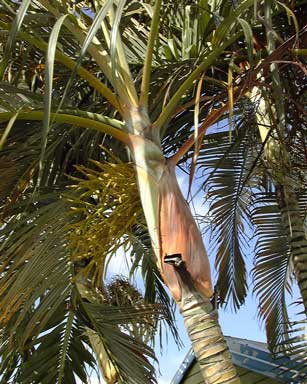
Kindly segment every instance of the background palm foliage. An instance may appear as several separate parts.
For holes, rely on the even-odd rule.
[[[152,254],[149,237],[137,192],[134,168],[129,164],[130,155],[123,144],[107,133],[130,131],[125,104],[136,102],[138,92],[155,130],[152,137],[160,135],[164,154],[168,158],[179,152],[180,166],[193,174],[197,165],[202,173],[201,186],[211,204],[210,212],[213,248],[216,254],[217,284],[220,299],[238,309],[247,295],[247,274],[245,260],[250,253],[248,242],[253,230],[256,238],[254,277],[254,289],[259,299],[259,314],[265,320],[269,344],[273,351],[283,351],[296,356],[305,351],[305,336],[291,331],[286,304],[286,292],[290,292],[293,275],[289,239],[282,222],[282,209],[276,174],[286,164],[269,161],[265,146],[273,137],[280,152],[287,157],[287,165],[300,205],[300,214],[303,220],[306,214],[306,64],[303,50],[306,40],[306,1],[164,1],[152,51],[151,76],[147,92],[142,88],[143,64],[148,58],[147,41],[151,39],[151,23],[155,16],[154,2],[120,1],[34,1],[0,2],[0,37],[3,48],[0,70],[0,86],[1,156],[0,160],[1,248],[1,382],[43,382],[75,382],[76,375],[85,383],[88,368],[99,366],[107,380],[137,383],[154,382],[154,373],[148,359],[155,359],[152,350],[143,343],[151,340],[161,316],[166,320],[177,340],[178,336],[172,322],[174,308],[164,288]],[[103,280],[107,261],[121,246],[131,253],[132,274],[141,269],[145,284],[145,301],[126,281],[118,280],[108,288]],[[261,96],[271,106],[271,124],[266,140],[261,138],[257,116],[260,110],[256,100],[247,93],[256,87],[261,88]],[[205,133],[207,118],[220,109],[219,119],[229,118],[229,128],[198,137],[194,149],[189,151],[183,145],[189,137]],[[132,300],[121,299],[133,291]],[[286,129],[279,128],[282,120]]]
[[[145,304],[141,295],[133,294],[129,303],[114,304],[113,289],[92,284],[91,276],[86,271],[86,260],[75,261],[67,243],[68,204],[64,199],[49,191],[36,201],[25,201],[26,209],[20,205],[21,212],[16,212],[4,226],[1,271],[1,299],[4,305],[1,312],[1,324],[4,331],[3,337],[1,369],[3,382],[41,382],[41,380],[75,382],[77,374],[82,381],[86,381],[87,366],[94,366],[93,346],[88,332],[95,335],[99,350],[104,350],[96,358],[102,360],[102,366],[109,360],[114,368],[116,378],[127,382],[141,382],[153,380],[153,369],[145,356],[154,358],[152,350],[143,343],[142,335],[150,338],[161,310],[153,305]],[[128,284],[117,279],[117,284],[128,287],[132,292],[137,292]],[[122,359],[123,348],[129,348],[129,358]],[[137,339],[131,328],[137,327],[140,334]],[[130,378],[130,366],[134,366],[135,377]],[[118,289],[118,301],[122,294]]]
[[[289,239],[283,220],[282,206],[278,189],[272,177],[264,156],[264,146],[260,139],[257,125],[252,123],[249,104],[246,122],[241,118],[237,123],[230,139],[228,131],[207,135],[199,155],[198,165],[204,181],[202,185],[209,208],[208,214],[204,219],[204,227],[210,230],[212,251],[216,256],[216,266],[218,271],[217,288],[223,305],[229,305],[236,309],[244,302],[247,292],[247,281],[246,260],[255,252],[252,274],[253,289],[259,300],[259,317],[264,318],[269,345],[276,354],[281,351],[304,358],[305,334],[304,321],[298,323],[290,321],[288,313],[289,298],[292,294],[292,287],[295,279],[293,269]],[[297,162],[302,153],[295,137],[289,152],[293,166],[291,183],[296,184],[296,192],[300,210],[299,215],[304,220],[306,213],[306,183],[304,175],[305,159]],[[296,332],[300,333],[296,337],[292,336]],[[279,170],[282,164],[277,164]],[[253,243],[255,248],[251,249]]]
[[[287,231],[287,225],[295,227],[295,221],[289,217],[285,218],[285,211],[289,212],[290,208],[283,195],[284,185],[293,187],[297,206],[296,211],[299,222],[303,223],[306,213],[306,158],[305,154],[306,128],[304,105],[306,97],[305,82],[305,59],[297,56],[295,61],[279,60],[278,75],[278,90],[282,96],[282,104],[278,107],[274,86],[274,73],[271,78],[260,78],[255,86],[262,89],[262,97],[274,107],[266,112],[272,118],[265,120],[271,124],[265,127],[267,134],[265,138],[261,137],[257,115],[264,113],[258,100],[249,97],[236,105],[230,116],[233,120],[234,130],[231,135],[227,131],[217,134],[207,135],[199,157],[199,165],[206,179],[202,185],[211,204],[209,214],[212,220],[213,243],[219,275],[217,283],[222,300],[232,304],[234,308],[238,308],[246,296],[246,275],[244,259],[251,253],[247,245],[251,237],[255,236],[255,253],[253,274],[254,290],[259,299],[259,315],[265,319],[268,340],[272,350],[276,352],[281,350],[303,357],[305,334],[304,328],[295,327],[295,331],[302,331],[302,335],[295,338],[290,337],[289,332],[293,335],[292,324],[289,320],[286,301],[287,293],[291,294],[291,288],[293,281],[293,255],[291,255],[291,237]],[[298,31],[300,18],[294,20],[293,31],[282,14],[271,12],[278,21],[272,28],[276,40],[282,41],[293,35],[296,22]],[[299,5],[292,15],[306,12],[306,8]],[[262,34],[258,31],[255,38],[268,38],[263,30]],[[278,126],[283,118],[285,129]],[[259,19],[265,24],[265,18],[259,15]],[[295,78],[295,89],[292,85]]]

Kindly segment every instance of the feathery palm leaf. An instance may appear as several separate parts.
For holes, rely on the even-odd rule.
[[[42,378],[48,382],[76,382],[75,374],[85,383],[88,366],[94,366],[95,361],[90,351],[91,341],[85,331],[87,328],[99,333],[99,343],[109,350],[104,360],[111,361],[119,377],[123,382],[134,383],[154,382],[154,370],[147,358],[154,358],[153,351],[142,342],[141,334],[137,338],[127,335],[125,330],[130,322],[133,326],[136,318],[143,327],[150,323],[154,330],[155,319],[161,311],[157,306],[145,306],[140,300],[111,310],[112,303],[107,297],[99,296],[99,303],[95,293],[82,297],[79,281],[81,277],[79,264],[73,261],[70,249],[67,245],[67,217],[68,203],[63,199],[59,199],[52,203],[55,194],[47,194],[44,201],[26,203],[34,212],[30,215],[28,210],[25,214],[16,212],[17,224],[13,216],[2,231],[3,239],[1,273],[1,301],[6,304],[1,313],[1,322],[4,332],[1,336],[1,349],[2,355],[1,370],[4,382],[14,381],[27,382],[41,382]],[[130,351],[129,366],[135,368],[135,376],[128,370],[117,344]],[[93,312],[98,311],[102,317],[101,324],[97,325]],[[89,306],[88,300],[92,300],[94,307]],[[90,285],[86,290],[91,291]]]
[[[133,229],[134,235],[131,239],[132,250],[131,251],[131,259],[133,262],[129,273],[133,276],[140,268],[145,288],[144,298],[147,303],[155,303],[159,304],[164,312],[163,320],[167,327],[170,331],[177,345],[181,347],[182,343],[178,331],[175,325],[175,302],[167,293],[161,276],[155,262],[148,232],[143,226],[138,226]],[[162,349],[163,332],[162,326],[160,322],[159,326],[160,346]]]
[[[199,154],[198,167],[205,181],[201,181],[201,186],[205,191],[210,206],[208,214],[211,224],[210,231],[212,232],[211,247],[216,255],[215,265],[218,271],[217,288],[221,301],[231,304],[237,310],[244,302],[247,292],[247,287],[245,259],[249,254],[248,243],[250,228],[250,215],[249,208],[251,192],[250,188],[255,156],[255,151],[252,130],[247,130],[239,126],[237,130],[232,132],[232,138],[230,138],[228,132],[212,134],[206,136]]]
[[[3,378],[25,382],[39,382],[47,371],[49,383],[64,379],[68,382],[75,382],[73,373],[79,371],[81,376],[85,377],[85,363],[93,364],[93,359],[89,359],[85,352],[84,361],[76,364],[77,368],[65,369],[64,359],[73,328],[72,324],[74,315],[68,311],[74,291],[70,261],[65,244],[67,240],[63,228],[65,221],[63,214],[66,210],[66,203],[60,199],[56,200],[54,194],[46,193],[45,198],[38,201],[24,201],[26,211],[18,212],[2,227],[1,302],[5,304],[1,312],[1,326],[5,331],[1,338],[3,344],[2,355],[2,368]],[[76,340],[76,348],[80,351],[84,350],[84,345]],[[41,335],[51,329],[55,330],[48,335]],[[45,356],[41,361],[39,365],[39,356]],[[33,362],[35,369],[29,367]],[[54,343],[52,349],[49,343]],[[31,371],[32,375],[28,376]]]
[[[216,248],[218,271],[217,284],[222,301],[230,297],[232,286],[236,295],[236,274],[225,284],[228,275],[222,267],[226,266],[230,271],[241,272],[239,281],[246,285],[245,269],[242,269],[242,256],[246,256],[251,253],[246,244],[246,240],[254,235],[256,240],[255,248],[254,289],[259,299],[259,317],[265,320],[268,342],[272,351],[281,350],[283,344],[288,345],[289,334],[290,330],[286,296],[291,293],[292,277],[292,271],[290,257],[289,240],[282,225],[282,215],[271,174],[271,170],[267,165],[255,120],[254,112],[256,107],[244,101],[243,109],[239,106],[235,109],[236,129],[231,134],[231,138],[228,132],[208,134],[204,140],[198,161],[198,165],[202,173],[200,180],[202,187],[207,193],[210,204],[209,215],[211,225],[210,229],[213,244]],[[296,165],[302,164],[302,157],[300,135],[296,133],[291,139],[292,143],[290,155],[294,165],[293,170],[293,182],[296,186],[301,208],[301,214],[304,218],[306,213],[304,171],[304,167]],[[237,219],[239,227],[247,229],[241,244],[243,245],[240,259],[230,259],[230,252],[234,247],[229,240],[240,241],[240,237],[233,227],[227,225],[228,219],[233,226]],[[236,198],[241,203],[233,216],[224,210],[236,207]],[[235,185],[234,200],[229,198]],[[237,299],[234,306],[239,308],[241,302]]]
[[[254,200],[254,209],[252,213],[252,219],[255,226],[257,239],[256,248],[255,265],[253,275],[255,281],[255,285],[254,289],[259,298],[259,313],[266,321],[266,329],[270,345],[273,350],[281,343],[281,340],[287,340],[289,319],[287,309],[286,298],[286,294],[291,292],[291,276],[292,272],[290,258],[290,252],[287,237],[282,226],[281,213],[276,201],[276,197],[259,193]]]

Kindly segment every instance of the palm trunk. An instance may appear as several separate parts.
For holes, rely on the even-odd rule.
[[[175,173],[175,165],[168,162],[164,157],[159,146],[150,140],[143,138],[139,136],[132,144],[137,177],[141,200],[158,267],[165,282],[178,304],[185,321],[187,331],[197,358],[201,367],[201,371],[205,384],[240,383],[224,338],[219,325],[216,311],[212,308],[209,298],[213,293],[210,274],[210,266],[200,233],[190,210],[180,190]],[[186,265],[186,273],[191,283],[185,287],[174,266],[166,263],[165,258],[172,255],[180,255],[180,259]]]
[[[231,355],[227,346],[219,324],[217,311],[213,309],[212,305],[209,299],[196,292],[189,292],[178,304],[182,315],[184,319],[184,323],[192,343],[193,349],[200,367],[200,371],[206,384],[228,383],[235,384],[241,383],[239,379],[231,359]]]

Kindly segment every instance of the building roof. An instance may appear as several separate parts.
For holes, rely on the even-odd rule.
[[[298,383],[302,383],[303,381],[297,369],[297,364],[293,361],[286,357],[277,359],[273,359],[265,343],[244,339],[226,336],[225,338],[231,353],[233,361],[236,366],[242,384],[251,384]],[[200,374],[198,364],[196,360],[192,348],[187,355],[170,384],[202,384],[203,380]]]

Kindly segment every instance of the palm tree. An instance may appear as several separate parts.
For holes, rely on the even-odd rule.
[[[56,309],[59,297],[69,303],[70,315],[64,314],[67,326],[64,332],[59,328],[63,344],[59,382],[73,370],[64,364],[72,329],[77,328],[76,314],[90,323],[117,372],[118,380],[141,382],[153,379],[149,363],[131,380],[119,357],[119,342],[107,342],[103,330],[107,325],[98,309],[99,299],[88,298],[88,289],[94,296],[105,290],[102,280],[108,256],[123,246],[132,249],[137,259],[142,261],[148,287],[147,295],[154,299],[152,282],[161,303],[165,303],[166,297],[161,289],[161,276],[180,308],[206,383],[239,382],[218,323],[217,314],[210,301],[213,292],[208,261],[200,233],[178,185],[175,167],[194,146],[193,174],[201,139],[208,127],[221,118],[228,109],[232,112],[234,102],[252,89],[253,80],[273,59],[283,57],[278,48],[270,53],[260,66],[250,68],[248,81],[239,70],[236,80],[232,81],[239,64],[246,60],[244,46],[251,52],[252,30],[244,19],[250,19],[254,8],[254,0],[239,1],[229,7],[228,1],[170,2],[139,3],[120,1],[66,2],[41,0],[36,2],[24,1],[15,17],[17,4],[2,4],[6,11],[1,17],[0,26],[7,41],[0,68],[2,94],[0,120],[8,122],[3,126],[1,145],[4,149],[2,172],[10,166],[2,196],[4,254],[1,271],[4,277],[1,289],[1,319],[5,333],[2,340],[14,340],[20,349],[11,356],[9,346],[5,344],[5,355],[12,367],[17,364],[30,367],[30,355],[38,350],[41,333],[56,326],[46,314],[48,308]],[[56,284],[58,272],[48,276],[51,270],[67,271],[62,285]],[[96,339],[87,334],[85,341],[97,352]],[[151,355],[144,347],[135,351],[134,358],[139,353]],[[16,329],[26,329],[23,335],[16,335]],[[68,194],[64,192],[68,185],[74,186]],[[94,159],[94,169],[89,168],[90,159]],[[5,377],[15,374],[13,367]],[[43,135],[38,122],[43,121]],[[226,71],[228,82],[224,81]]]

